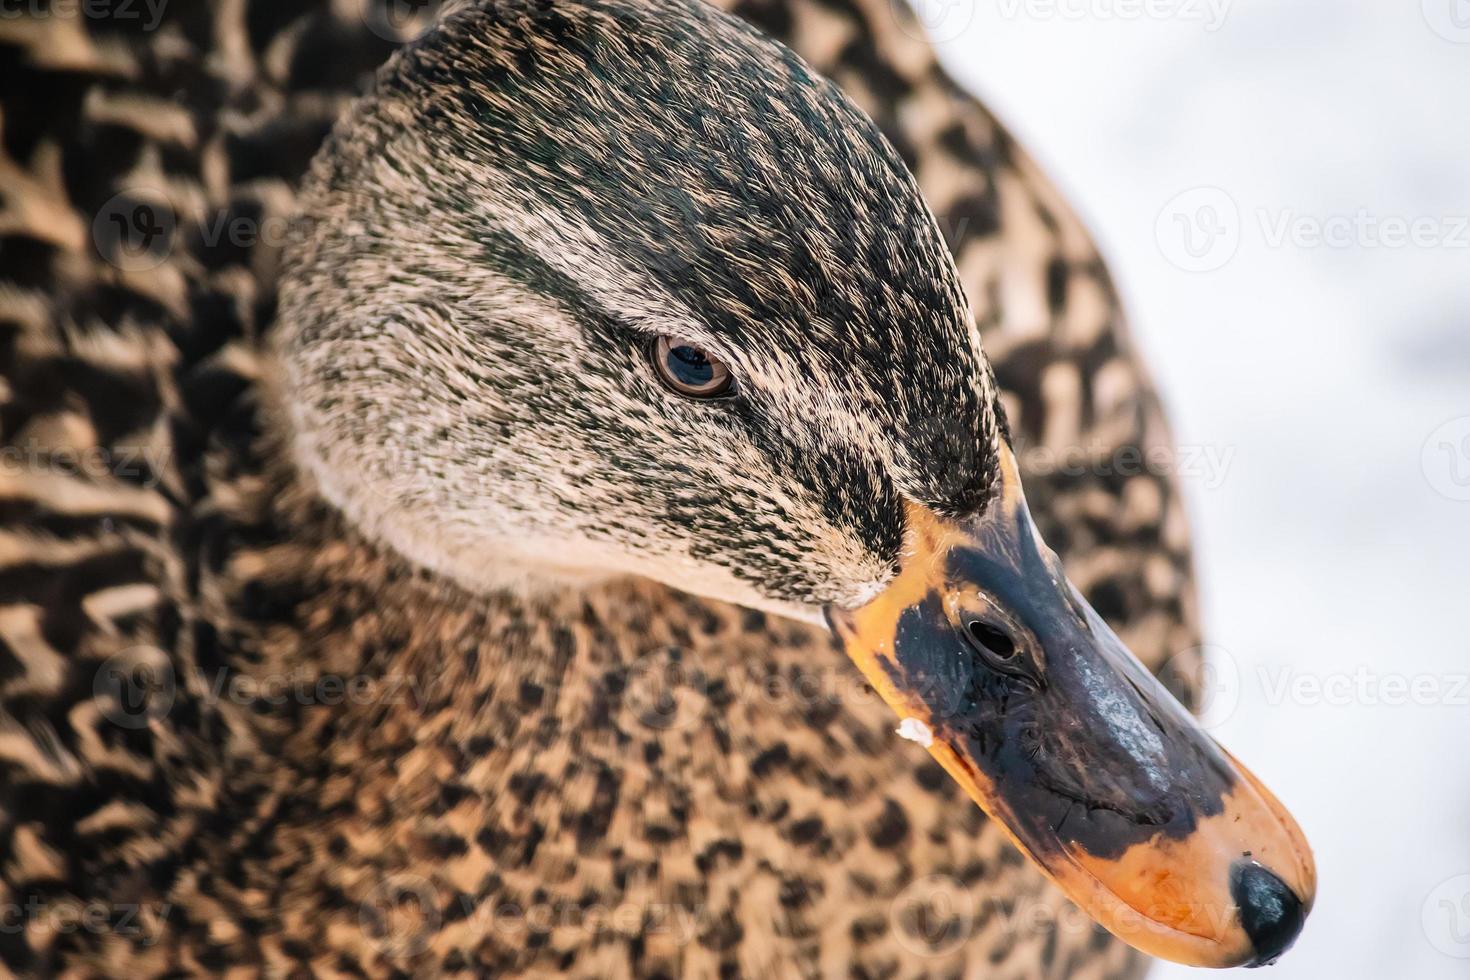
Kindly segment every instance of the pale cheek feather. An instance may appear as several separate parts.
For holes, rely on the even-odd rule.
[[[696,141],[685,118],[652,118],[717,97],[691,89],[651,107],[621,88],[600,87],[589,102],[580,55],[535,43],[538,71],[521,76],[524,35],[487,21],[456,56],[455,72],[511,80],[469,88],[478,108],[391,78],[340,127],[302,193],[314,232],[288,255],[278,338],[298,459],[327,497],[364,531],[421,564],[479,590],[618,574],[640,574],[709,596],[791,613],[824,602],[865,602],[893,575],[901,533],[896,491],[942,496],[953,475],[917,466],[935,421],[955,429],[969,456],[956,480],[979,480],[995,434],[990,381],[948,253],[904,168],[862,117],[822,83],[761,51],[755,75],[741,50],[765,43],[737,34],[714,46],[692,36],[662,39],[671,67],[637,61],[638,43],[608,32],[595,54],[614,75],[692,77],[751,105],[702,115]],[[754,418],[680,400],[658,388],[638,349],[638,334],[688,337],[731,363]]]

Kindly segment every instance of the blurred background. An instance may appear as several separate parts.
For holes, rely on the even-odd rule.
[[[1290,805],[1315,845],[1321,880],[1317,909],[1297,947],[1270,977],[1470,977],[1470,479],[1470,132],[1462,102],[1470,87],[1470,0],[919,0],[916,5],[950,70],[1013,128],[1088,221],[1128,302],[1136,337],[1164,393],[1179,444],[1209,464],[1185,468],[1211,653],[1205,720]],[[1161,964],[1152,976],[1174,979],[1198,973]]]

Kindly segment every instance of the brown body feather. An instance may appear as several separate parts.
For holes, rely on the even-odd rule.
[[[892,976],[1099,977],[1137,973],[1142,959],[1082,922],[919,751],[895,740],[892,717],[820,630],[640,583],[612,583],[557,600],[473,597],[362,542],[294,477],[275,437],[266,357],[281,253],[269,220],[290,218],[296,186],[328,128],[392,48],[357,18],[357,5],[223,0],[172,11],[152,33],[63,15],[0,22],[0,437],[0,909],[0,964],[15,973],[136,976],[263,969],[274,975]],[[1157,402],[1126,337],[1116,295],[1082,227],[993,118],[945,76],[912,21],[896,19],[887,0],[776,0],[727,4],[841,85],[901,152],[945,231],[977,314],[1024,463],[1082,446],[1093,459],[1168,446]],[[1038,523],[1079,586],[1151,667],[1197,642],[1186,530],[1168,476],[1036,467],[1025,478]],[[245,237],[184,235],[167,255],[119,260],[108,214],[132,215],[114,196],[140,186],[165,187],[179,228],[254,228]],[[927,930],[909,912],[916,897],[968,894],[952,932]]]

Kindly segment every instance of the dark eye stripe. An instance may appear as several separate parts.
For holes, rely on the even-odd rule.
[[[728,394],[733,387],[733,377],[724,363],[687,339],[663,334],[651,346],[650,355],[656,371],[663,383],[679,394],[696,398],[713,398]]]

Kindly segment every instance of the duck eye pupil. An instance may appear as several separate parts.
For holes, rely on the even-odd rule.
[[[712,364],[704,352],[692,346],[686,345],[672,348],[670,352],[670,367],[679,379],[687,384],[698,385],[705,384],[712,380],[714,373]]]
[[[717,358],[712,356],[704,349],[680,337],[662,336],[656,339],[650,350],[651,358],[657,374],[667,387],[684,396],[708,399],[727,394],[733,386],[733,380],[727,367]]]

